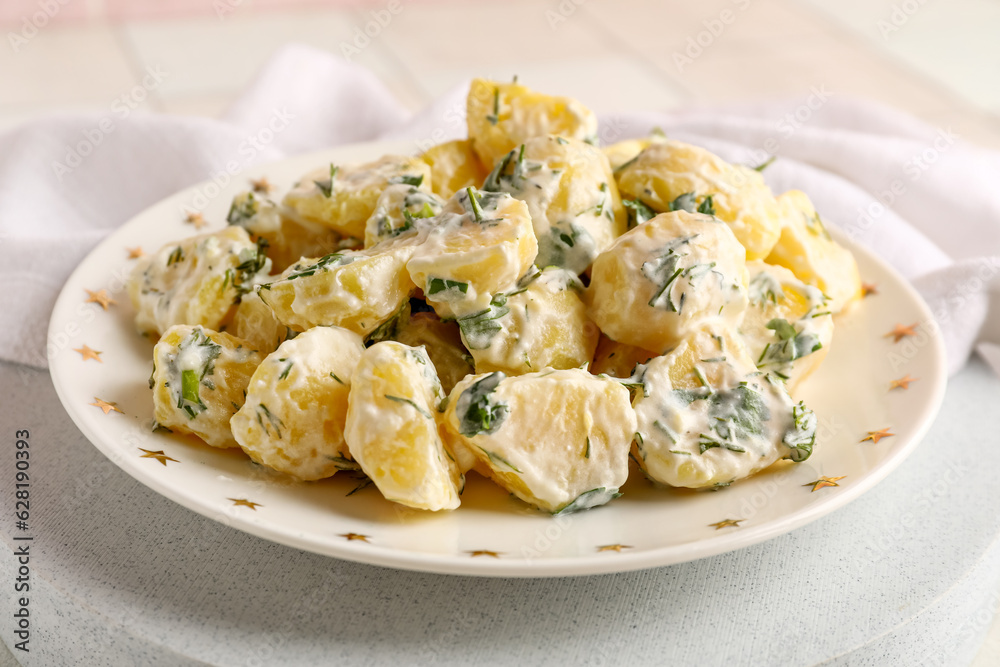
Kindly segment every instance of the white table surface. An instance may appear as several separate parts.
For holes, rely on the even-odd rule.
[[[16,657],[25,665],[98,664],[118,665],[397,664],[519,664],[836,665],[968,665],[974,659],[1000,599],[1000,494],[995,493],[995,471],[1000,469],[1000,412],[996,411],[1000,381],[976,360],[951,382],[940,417],[920,447],[893,475],[853,504],[811,525],[761,545],[688,564],[607,576],[537,580],[483,579],[404,572],[335,560],[266,542],[202,518],[148,490],[117,469],[81,436],[57,402],[46,372],[0,365],[1,433],[31,428],[35,538],[32,565],[32,653]],[[2,581],[12,581],[12,512],[4,512],[0,524]],[[4,595],[0,616],[10,618],[12,600]],[[11,626],[4,622],[1,638],[12,644]],[[4,485],[6,506],[13,505],[9,486]]]

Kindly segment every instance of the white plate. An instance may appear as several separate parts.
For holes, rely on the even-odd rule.
[[[887,476],[918,444],[939,409],[946,383],[944,351],[927,307],[901,277],[866,251],[847,243],[856,254],[863,279],[879,289],[838,321],[832,348],[823,366],[808,382],[801,396],[816,412],[820,420],[819,445],[810,459],[802,464],[780,464],[753,478],[714,493],[656,489],[634,469],[621,498],[602,508],[557,518],[533,510],[481,477],[471,474],[459,511],[425,514],[385,501],[372,485],[347,496],[359,483],[342,473],[321,482],[294,484],[252,463],[241,452],[217,450],[177,435],[150,432],[152,401],[147,382],[151,369],[152,343],[133,332],[133,312],[123,288],[131,264],[125,248],[140,246],[148,251],[197,231],[183,220],[185,208],[203,207],[208,224],[200,233],[222,228],[232,194],[247,188],[248,179],[266,176],[280,194],[307,169],[324,163],[362,161],[389,152],[412,153],[413,145],[367,144],[334,149],[248,170],[227,185],[202,184],[161,201],[114,232],[79,265],[63,289],[50,322],[51,372],[60,400],[81,431],[115,464],[148,487],[202,515],[279,543],[340,558],[393,567],[444,573],[496,576],[562,576],[624,571],[688,561],[737,549],[781,535],[847,504]],[[87,300],[87,292],[105,289],[117,302],[106,310]],[[918,323],[916,334],[896,342],[885,335],[896,326]],[[918,379],[907,388],[890,389],[891,381],[908,375]],[[814,490],[809,484],[823,477],[840,478],[836,485]],[[893,436],[861,442],[868,432],[890,428]],[[100,362],[83,357],[83,345],[101,352]],[[120,413],[95,406],[96,399],[116,403]],[[712,525],[738,519],[737,525]]]

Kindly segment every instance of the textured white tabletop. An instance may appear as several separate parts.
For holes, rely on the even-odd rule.
[[[995,471],[1000,469],[1000,414],[995,409],[1000,382],[977,360],[951,382],[942,412],[927,438],[897,472],[855,503],[811,525],[761,545],[693,563],[617,575],[556,579],[483,579],[402,572],[330,559],[260,540],[198,516],[148,490],[117,469],[81,436],[59,405],[46,372],[0,365],[3,411],[0,420],[5,437],[21,427],[32,429],[33,510],[31,654],[15,653],[24,665],[97,664],[235,665],[288,664],[541,664],[814,665],[968,665],[974,657],[997,606],[1000,575],[1000,495],[995,493]],[[4,555],[0,562],[2,582],[13,581],[12,512],[0,516]],[[13,612],[11,595],[2,596],[0,614],[7,619]],[[12,645],[11,624],[3,623],[3,641]],[[12,506],[11,486],[4,484],[5,507]]]

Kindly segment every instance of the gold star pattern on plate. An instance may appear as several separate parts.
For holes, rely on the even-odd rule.
[[[226,498],[233,502],[233,507],[243,506],[255,511],[257,507],[263,506],[261,504],[251,501],[245,498]]]
[[[717,530],[728,527],[739,527],[739,523],[746,521],[743,519],[725,519],[715,523],[709,524],[709,527],[713,527]]]
[[[861,442],[872,441],[875,445],[883,438],[893,437],[896,434],[890,433],[891,427],[887,427],[878,431],[871,431],[867,432],[867,436],[860,441]]]
[[[199,229],[208,224],[201,212],[195,211],[187,211],[184,222],[194,225],[195,229]]]
[[[896,343],[900,342],[903,338],[916,335],[915,329],[919,323],[915,323],[908,326],[897,324],[893,330],[883,336],[891,339],[892,337],[895,344]]]
[[[117,302],[112,298],[110,296],[104,288],[95,292],[90,290],[85,290],[89,296],[85,301],[85,303],[98,303],[106,312],[110,305],[115,305]]]
[[[866,283],[862,282],[862,298],[874,295],[878,295],[877,285],[873,283]]]
[[[349,541],[361,541],[367,543],[370,536],[362,534],[358,534],[353,532],[346,533],[337,535],[342,537]]]
[[[178,462],[179,461],[165,454],[166,453],[162,450],[153,451],[142,448],[138,448],[145,453],[140,458],[150,458],[159,461],[163,466],[167,466],[167,461]]]
[[[470,554],[470,557],[487,556],[494,558],[499,558],[501,553],[502,552],[498,552],[490,550],[472,550],[466,552]]]
[[[846,476],[831,477],[821,476],[818,480],[802,485],[805,486],[812,486],[811,492],[814,492],[820,489],[828,487],[836,487],[840,486],[837,482],[840,480],[845,478]]]
[[[137,259],[146,256],[146,254],[140,246],[137,246],[133,248],[126,248],[127,254],[127,259]]]
[[[596,547],[597,552],[601,552],[612,551],[620,553],[624,549],[628,549],[633,548],[629,545],[617,544],[609,544]]]
[[[273,187],[269,182],[265,176],[258,179],[250,179],[250,183],[253,191],[258,193],[269,194]]]
[[[891,380],[889,390],[899,389],[908,390],[909,384],[918,380],[918,378],[912,378],[908,374],[903,377],[892,381]]]
[[[117,406],[116,402],[108,402],[94,396],[96,402],[88,404],[97,407],[103,410],[104,414],[106,415],[113,411],[124,414]]]
[[[84,361],[92,359],[103,363],[100,357],[101,351],[94,350],[85,344],[80,348],[75,348],[72,350],[80,353]]]

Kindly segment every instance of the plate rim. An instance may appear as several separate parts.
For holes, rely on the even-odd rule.
[[[934,358],[934,387],[913,433],[867,473],[833,495],[800,508],[790,514],[730,533],[686,543],[617,554],[615,558],[583,557],[547,557],[543,559],[479,559],[395,549],[373,543],[331,542],[322,544],[281,530],[277,521],[264,521],[254,516],[229,515],[209,506],[194,496],[135,465],[128,465],[83,416],[83,410],[69,399],[66,365],[50,357],[50,378],[64,410],[88,441],[116,466],[144,486],[199,515],[269,541],[329,557],[396,569],[463,576],[534,577],[582,576],[632,571],[693,561],[752,546],[790,532],[843,507],[862,496],[895,471],[925,437],[941,409],[948,381],[946,354],[940,335],[931,335],[930,353]],[[107,235],[79,262],[61,288],[45,332],[51,341],[62,313],[76,304],[70,288],[79,284],[94,258],[112,246],[120,245],[119,237],[127,236],[131,226],[177,197],[203,189],[212,182],[211,178],[176,191],[140,211]],[[246,167],[238,176],[247,179],[294,162],[312,161],[325,162],[337,154],[357,152],[412,154],[414,146],[411,142],[377,141],[343,145]],[[831,234],[855,254],[860,254],[890,277],[918,310],[923,322],[936,322],[927,304],[908,280],[869,249],[849,239],[843,231],[831,225]]]

